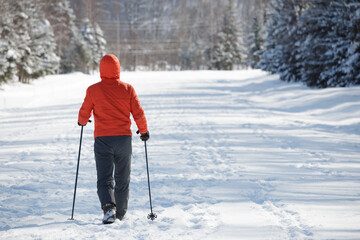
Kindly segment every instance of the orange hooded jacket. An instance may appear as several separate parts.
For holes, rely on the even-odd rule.
[[[79,111],[78,122],[84,126],[86,124],[93,113],[95,121],[95,126],[94,137],[105,136],[132,135],[130,128],[131,124],[130,113],[132,114],[140,133],[147,133],[147,123],[144,112],[134,89],[131,85],[120,81],[120,64],[116,56],[109,54],[103,57],[100,63],[100,75],[102,81],[88,87],[84,101]]]

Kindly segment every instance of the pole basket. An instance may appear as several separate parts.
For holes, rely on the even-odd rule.
[[[147,218],[152,220],[153,221],[157,218],[157,214],[155,213],[152,213],[148,214]]]

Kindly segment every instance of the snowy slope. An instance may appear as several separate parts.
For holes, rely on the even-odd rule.
[[[28,85],[6,85],[0,92],[0,239],[239,239],[360,239],[360,87],[324,89],[310,89],[298,84],[290,84],[279,81],[277,76],[268,75],[260,71],[244,71],[224,72],[191,71],[187,72],[156,72],[122,73],[122,80],[131,83],[136,89],[147,116],[151,135],[148,146],[154,210],[159,216],[153,223],[146,218],[149,208],[143,143],[135,135],[133,139],[133,158],[129,210],[125,221],[105,226],[101,224],[102,214],[96,194],[96,175],[93,154],[93,123],[84,128],[84,134],[74,221],[66,220],[71,216],[72,198],[76,168],[80,129],[77,125],[77,113],[84,96],[86,87],[98,80],[98,73],[93,76],[78,74],[50,76]]]

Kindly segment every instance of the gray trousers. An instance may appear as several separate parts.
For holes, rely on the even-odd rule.
[[[128,207],[131,161],[132,147],[131,136],[123,135],[125,136],[107,136],[95,138],[94,148],[97,173],[97,193],[102,206],[108,203],[112,203],[116,205],[116,213],[118,218],[124,216]],[[114,178],[115,180],[115,191],[114,188]]]

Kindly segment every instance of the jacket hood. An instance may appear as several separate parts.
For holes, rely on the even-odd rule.
[[[106,54],[101,60],[99,68],[100,72],[100,75],[101,79],[120,79],[120,63],[116,56],[112,54]]]

